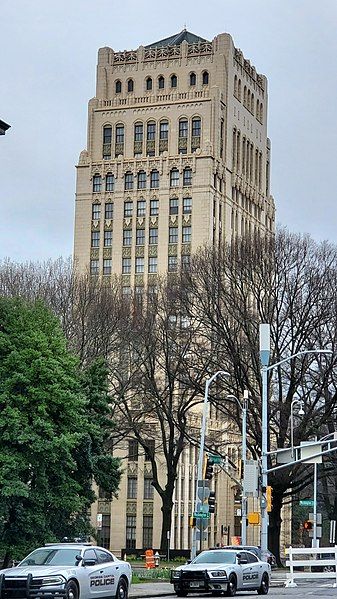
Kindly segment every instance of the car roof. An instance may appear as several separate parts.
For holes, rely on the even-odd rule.
[[[62,549],[69,548],[74,549],[78,549],[79,551],[84,550],[89,548],[102,550],[108,553],[112,553],[110,551],[104,548],[99,546],[95,546],[90,543],[66,542],[68,543],[47,543],[42,547],[41,547],[37,549],[42,549],[48,547],[50,547]]]

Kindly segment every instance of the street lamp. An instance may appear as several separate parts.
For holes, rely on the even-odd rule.
[[[248,400],[249,394],[248,390],[244,390],[244,398],[242,404],[237,397],[233,395],[227,396],[227,399],[235,400],[239,407],[242,413],[242,468],[243,472],[242,485],[241,512],[241,545],[247,545],[247,528],[246,524],[247,518],[247,498],[245,494],[245,483],[244,485],[246,468],[247,448],[247,420]]]
[[[201,430],[200,443],[198,461],[197,474],[197,478],[195,492],[195,514],[198,509],[198,486],[200,480],[202,482],[204,449],[206,428],[208,413],[208,400],[209,388],[213,381],[219,376],[230,376],[229,372],[223,370],[219,370],[214,374],[206,380],[203,407]],[[193,558],[196,557],[197,545],[197,534],[196,527],[193,528],[192,542],[191,555],[191,559],[195,559]],[[200,530],[200,534],[202,534],[202,530]]]
[[[268,483],[268,393],[268,372],[284,363],[293,359],[298,356],[312,353],[319,354],[332,354],[332,350],[325,350],[317,349],[300,351],[283,359],[272,365],[268,365],[270,357],[270,324],[264,323],[260,325],[260,359],[261,363],[262,393],[262,432],[261,455],[261,471],[262,487],[261,510],[261,550],[265,552],[268,548],[268,515],[265,495]]]
[[[299,404],[300,408],[298,412],[298,415],[303,416],[305,413],[303,407],[303,401],[300,399],[296,399],[296,398],[292,400],[291,405],[290,421],[291,435],[291,459],[295,458],[294,457],[294,416],[293,411],[294,405]]]

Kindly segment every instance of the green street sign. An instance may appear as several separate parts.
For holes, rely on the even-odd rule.
[[[222,460],[220,456],[216,455],[211,455],[209,456],[211,460],[212,460],[214,464],[220,464]]]
[[[210,518],[210,517],[209,513],[198,512],[194,512],[194,517],[198,519],[206,519]]]
[[[314,506],[314,500],[306,499],[305,500],[301,500],[299,501],[299,505],[303,507],[305,506],[312,507]]]

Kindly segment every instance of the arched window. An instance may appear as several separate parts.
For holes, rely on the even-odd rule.
[[[238,98],[241,103],[241,94],[242,90],[241,79],[239,79],[238,84]]]
[[[162,121],[160,122],[159,133],[159,138],[162,140],[167,140],[168,138],[169,129],[169,125],[168,121]]]
[[[171,187],[175,187],[179,186],[179,172],[177,168],[173,168],[170,172],[170,185]]]
[[[238,80],[237,75],[235,75],[234,80],[234,95],[237,96],[238,96]]]
[[[124,125],[122,124],[117,124],[116,127],[116,143],[120,143],[123,144],[124,142]]]
[[[179,121],[179,138],[187,138],[188,136],[188,120],[185,118],[181,118]]]
[[[243,101],[244,106],[248,105],[247,104],[247,87],[245,86],[244,85]]]
[[[263,105],[264,104],[260,103],[260,115],[259,113],[260,122],[263,123]]]
[[[99,174],[95,174],[93,177],[93,192],[100,192],[101,190],[101,177]]]
[[[191,74],[190,72],[190,86],[195,86],[196,84],[196,75],[193,71]]]
[[[164,82],[164,78],[161,74],[161,76],[159,76],[158,81],[158,88],[160,89],[164,89],[165,81]]]
[[[125,173],[125,177],[124,186],[125,190],[128,190],[133,189],[133,184],[134,180],[133,173],[130,171],[129,171]]]
[[[115,83],[115,93],[121,93],[122,89],[122,85],[120,80],[117,80]]]
[[[111,151],[112,133],[112,129],[111,125],[107,125],[103,127],[103,159],[107,159],[111,158]]]
[[[149,121],[147,124],[147,140],[155,140],[156,130],[156,123],[153,121]]]
[[[106,191],[114,191],[114,175],[111,173],[107,173],[106,178]]]
[[[171,78],[171,88],[176,88],[177,86],[177,77],[176,75],[172,75]]]
[[[204,71],[202,75],[202,84],[204,85],[208,85],[209,83],[209,75],[208,71]]]
[[[141,122],[136,122],[134,126],[134,141],[137,142],[142,142],[143,140],[143,123]]]
[[[149,76],[146,80],[146,90],[148,91],[152,90],[153,82],[152,83],[152,78],[150,77]]]
[[[186,167],[183,172],[183,185],[186,186],[191,186],[192,184],[192,170],[190,167]]]
[[[251,93],[249,89],[248,88],[247,99],[247,107],[249,111],[251,107]]]
[[[258,99],[257,98],[256,105],[256,117],[259,121],[260,109],[260,103]]]
[[[254,116],[254,93],[252,93],[251,98],[251,111]]]
[[[133,92],[134,90],[134,84],[133,79],[129,79],[127,83],[127,91],[129,92]]]
[[[140,189],[146,189],[146,172],[142,170],[138,172],[137,181],[137,188]]]
[[[192,120],[192,137],[200,137],[201,133],[201,121],[200,117],[194,117]]]
[[[153,189],[159,188],[159,171],[154,169],[154,170],[151,171],[150,178],[150,188]]]

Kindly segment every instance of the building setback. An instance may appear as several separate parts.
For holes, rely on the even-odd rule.
[[[133,288],[140,291],[147,285],[155,285],[158,274],[176,271],[181,265],[188,269],[189,256],[203,243],[217,245],[245,234],[273,232],[275,221],[274,201],[270,193],[270,142],[267,136],[267,78],[259,73],[235,46],[229,33],[218,34],[211,42],[184,30],[178,34],[136,50],[117,52],[106,46],[98,51],[96,96],[89,101],[87,149],[81,152],[77,169],[74,256],[77,269],[108,278],[114,274],[121,275],[123,290],[126,294]],[[98,525],[101,544],[113,550],[158,547],[161,529],[161,503],[151,484],[151,466],[134,440],[127,440],[114,452],[126,460],[118,499],[112,501],[101,492],[92,512],[94,526]],[[196,470],[196,448],[191,445],[184,449],[175,491],[175,508],[170,543],[172,549],[187,549],[190,545],[189,517],[192,512]],[[208,545],[227,540],[240,531],[240,495],[234,482],[220,472],[213,481],[217,491],[217,509],[208,531]],[[231,461],[239,465],[236,431],[224,433],[224,425],[210,412],[209,427],[220,435],[225,434]],[[258,529],[249,532],[249,542],[258,544]]]

